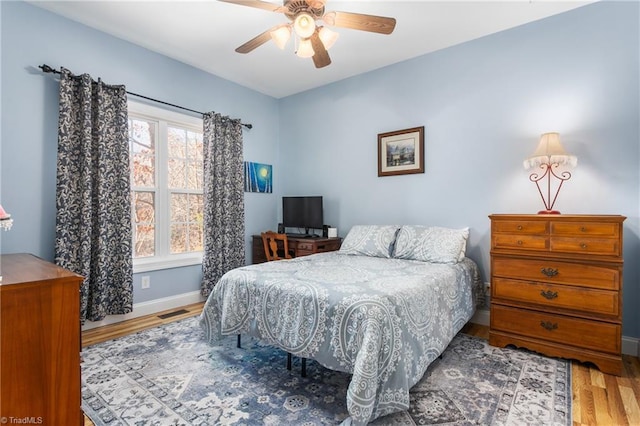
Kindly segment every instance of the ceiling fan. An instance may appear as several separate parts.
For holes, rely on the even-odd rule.
[[[297,42],[296,54],[302,58],[312,57],[316,68],[321,68],[330,64],[331,60],[327,52],[340,35],[325,26],[339,27],[383,34],[391,34],[395,28],[396,22],[395,18],[386,17],[356,13],[332,11],[325,13],[325,0],[284,0],[282,6],[267,1],[255,0],[221,0],[219,1],[257,8],[283,14],[289,19],[289,23],[277,25],[260,34],[237,48],[236,52],[245,54],[250,52],[270,40],[274,41],[279,48],[283,50],[293,31]],[[325,25],[317,25],[319,20]]]

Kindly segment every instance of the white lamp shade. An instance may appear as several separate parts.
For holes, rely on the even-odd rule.
[[[544,164],[552,164],[565,165],[575,167],[577,164],[577,159],[574,155],[569,155],[565,150],[560,141],[559,133],[555,132],[549,132],[541,135],[539,144],[532,156],[526,159],[523,164],[526,169],[536,168]]]
[[[297,15],[293,23],[294,30],[299,37],[303,39],[308,38],[315,32],[316,27],[314,18],[309,14],[304,12]]]
[[[270,32],[270,36],[279,49],[283,49],[288,41],[290,37],[291,33],[289,26],[285,25]]]
[[[339,37],[340,34],[325,27],[322,27],[319,32],[319,37],[323,44],[326,50],[328,50],[334,45],[336,41]]]
[[[308,58],[314,56],[315,53],[312,46],[310,39],[301,39],[297,50],[296,55],[302,58]]]

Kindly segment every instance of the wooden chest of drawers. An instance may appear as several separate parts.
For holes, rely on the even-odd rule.
[[[490,344],[502,347],[511,344],[549,355],[593,363],[603,372],[620,375],[622,368],[621,345],[622,297],[622,257],[623,215],[507,215],[491,215],[491,289]]]
[[[2,275],[0,286],[0,424],[26,423],[48,425],[83,425],[81,406],[80,331],[80,288],[83,277],[29,254],[2,254],[0,258],[0,271]]]

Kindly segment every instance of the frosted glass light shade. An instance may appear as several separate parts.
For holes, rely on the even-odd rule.
[[[328,50],[334,45],[336,41],[339,37],[340,34],[325,27],[322,27],[319,32],[319,37],[323,44],[326,50]]]
[[[577,166],[577,159],[574,155],[569,155],[565,150],[560,141],[559,133],[553,132],[542,134],[538,146],[532,156],[526,159],[523,164],[527,170],[539,167],[543,164],[552,164],[565,165],[573,167]]]
[[[306,13],[301,13],[297,15],[293,23],[294,30],[299,37],[303,39],[308,38],[314,33],[316,27],[314,18],[310,14]]]
[[[297,50],[296,55],[302,58],[308,58],[314,56],[315,53],[312,46],[310,39],[301,39]]]
[[[291,31],[288,25],[284,25],[270,32],[270,35],[272,39],[279,49],[283,50],[291,35]]]

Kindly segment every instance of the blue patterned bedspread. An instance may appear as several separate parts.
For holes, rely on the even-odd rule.
[[[438,357],[475,311],[480,282],[476,263],[467,258],[456,264],[439,264],[408,260],[349,255],[332,252],[242,267],[229,272],[222,277],[207,300],[199,320],[212,344],[224,335],[237,334],[251,335],[300,357],[312,358],[328,368],[353,374],[347,393],[347,405],[350,416],[343,424],[364,424],[384,415],[409,408],[409,389],[419,381],[432,361]]]

